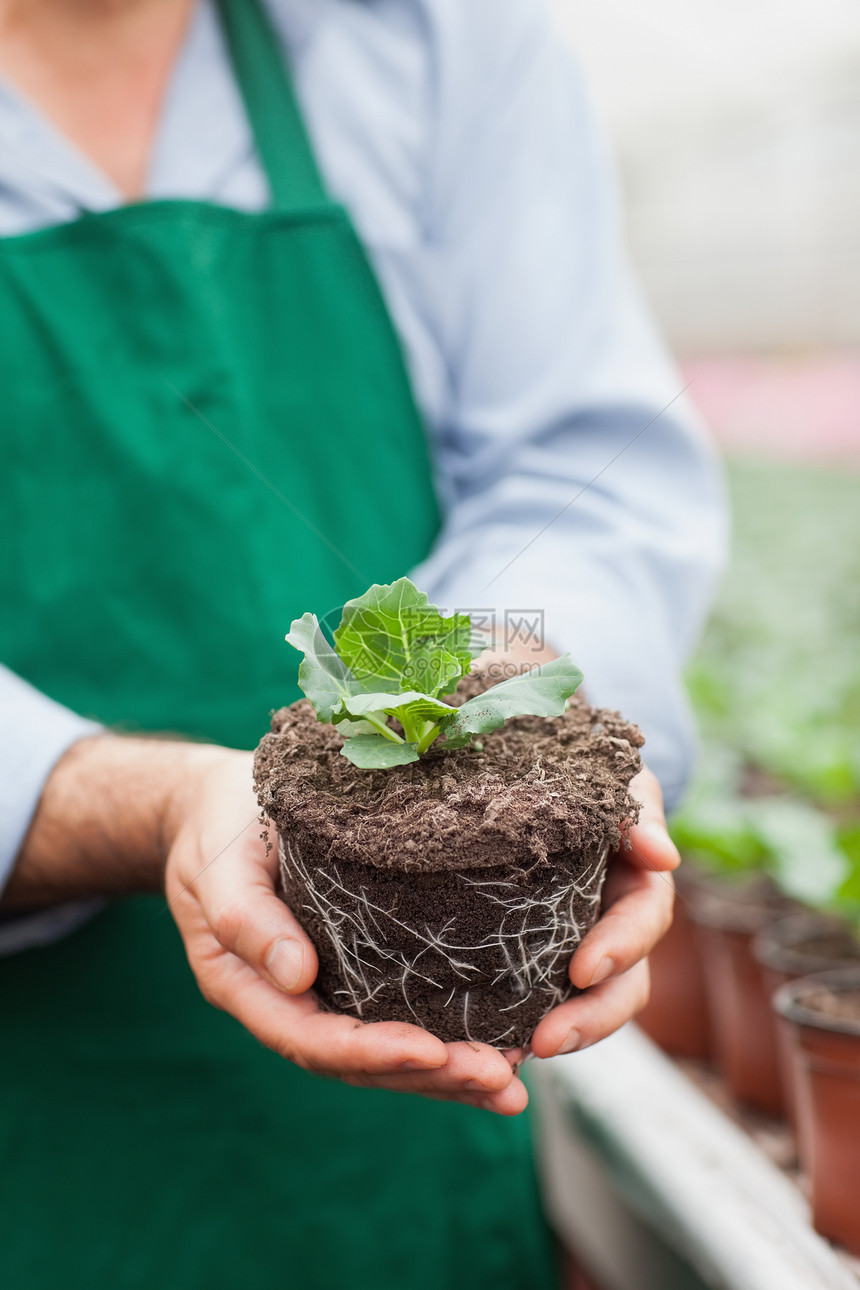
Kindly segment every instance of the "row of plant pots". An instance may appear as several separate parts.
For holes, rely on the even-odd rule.
[[[671,1055],[713,1061],[738,1103],[768,1115],[787,1119],[796,1131],[799,1162],[808,1179],[815,1229],[860,1257],[860,944],[842,921],[810,911],[781,894],[768,877],[747,875],[741,880],[715,877],[681,867],[673,927],[652,957],[652,998],[639,1022],[650,1036]]]

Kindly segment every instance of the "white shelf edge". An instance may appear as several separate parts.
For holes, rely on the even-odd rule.
[[[631,1208],[695,1267],[707,1284],[722,1290],[858,1290],[860,1283],[834,1251],[811,1227],[808,1206],[799,1191],[738,1127],[703,1094],[657,1047],[632,1025],[587,1051],[534,1064],[538,1098],[554,1102],[554,1124],[564,1123],[566,1131],[544,1136],[542,1150],[555,1156],[544,1171],[555,1193],[549,1197],[550,1209],[575,1228],[575,1213],[565,1214],[565,1206],[576,1206],[575,1180],[562,1189],[566,1132],[587,1143]]]

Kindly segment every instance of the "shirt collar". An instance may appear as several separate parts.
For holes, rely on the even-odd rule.
[[[234,79],[224,36],[212,0],[205,0],[196,6],[187,36],[179,55],[166,93],[147,178],[147,196],[156,199],[164,197],[209,198],[216,194],[225,177],[246,159],[254,144],[238,87]]]
[[[252,133],[230,62],[229,52],[213,0],[202,0],[197,7],[167,92],[147,183],[147,195],[153,198],[179,196],[216,200],[255,148]],[[299,54],[319,16],[319,0],[264,0],[285,57]]]

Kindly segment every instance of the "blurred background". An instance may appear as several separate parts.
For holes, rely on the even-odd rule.
[[[860,9],[855,0],[724,0],[720,5],[692,0],[653,0],[647,7],[624,0],[555,0],[559,22],[577,52],[620,161],[630,244],[645,285],[671,341],[688,354],[713,354],[844,349],[860,345],[860,166]]]
[[[860,890],[860,285],[860,7],[855,0],[726,0],[719,5],[687,0],[654,0],[646,7],[623,0],[555,0],[558,22],[577,53],[618,162],[628,242],[640,277],[666,336],[692,382],[690,392],[724,449],[734,506],[733,559],[717,608],[688,679],[705,741],[696,789],[676,826],[682,841],[716,865],[745,864],[751,856],[813,902],[854,909]],[[773,799],[790,799],[817,819],[794,857],[773,837]],[[767,836],[745,848],[725,844],[758,828],[750,799],[767,798]],[[813,832],[828,854],[809,854]],[[833,861],[833,843],[846,858],[841,867]]]
[[[780,1030],[771,1003],[774,987],[828,967],[858,971],[860,936],[860,6],[856,0],[660,0],[554,0],[559,25],[576,52],[618,164],[628,244],[650,303],[724,455],[734,519],[730,568],[687,679],[703,742],[693,790],[670,825],[684,856],[673,928],[651,957],[652,997],[638,1024],[729,1119],[709,1138],[707,1108],[684,1102],[687,1087],[631,1040],[597,1046],[590,1066],[570,1063],[557,1100],[569,1111],[543,1138],[558,1198],[574,1192],[576,1205],[556,1201],[557,1221],[576,1257],[568,1285],[576,1290],[640,1290],[644,1287],[860,1286],[860,1047],[851,1048],[854,1075],[844,1088],[810,1082],[796,1036]],[[810,1187],[815,1228],[847,1245],[832,1264],[803,1243]],[[749,1186],[757,1166],[730,1132],[730,1119],[780,1171]],[[630,1087],[644,1088],[651,1070],[650,1098],[625,1117]],[[711,1238],[723,1204],[731,1219],[719,1249]],[[800,1188],[790,1202],[777,1184],[785,1177]],[[666,1158],[673,1162],[664,1183],[650,1184]],[[836,1205],[851,1219],[839,1229],[828,1208]],[[663,1127],[655,1142],[646,1145],[652,1121]],[[853,1114],[828,1120],[835,1102]]]

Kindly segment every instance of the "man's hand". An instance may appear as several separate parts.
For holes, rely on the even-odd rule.
[[[650,994],[647,956],[671,925],[674,889],[671,872],[680,862],[679,853],[667,834],[660,785],[651,771],[645,768],[631,781],[631,793],[641,804],[640,820],[629,830],[630,850],[620,849],[611,856],[604,897],[602,916],[581,943],[570,963],[571,982],[586,992],[557,1007],[539,1023],[530,1045],[538,1058],[585,1048],[615,1031],[644,1007]]]
[[[399,1022],[363,1024],[350,1017],[322,1012],[312,988],[317,969],[316,951],[276,891],[277,858],[274,848],[267,856],[251,782],[251,755],[211,749],[208,763],[177,793],[169,813],[166,894],[201,991],[209,1002],[231,1013],[263,1043],[302,1068],[352,1083],[470,1103],[507,1116],[519,1113],[527,1103],[527,1092],[511,1067],[521,1054],[512,1051],[506,1056],[486,1045],[464,1043],[446,1044],[420,1028]]]
[[[632,796],[642,805],[638,822],[629,831],[630,849],[621,849],[612,854],[605,886],[602,917],[585,937],[570,962],[571,983],[587,992],[552,1010],[537,1026],[530,1047],[535,1056],[544,1058],[590,1046],[630,1021],[648,1002],[650,984],[647,957],[671,925],[675,886],[670,872],[680,864],[680,856],[667,831],[660,785],[651,771],[644,767],[630,784]],[[503,647],[488,648],[477,661],[479,667],[521,670],[548,662],[558,655],[551,645],[537,645],[529,638],[508,640]]]

